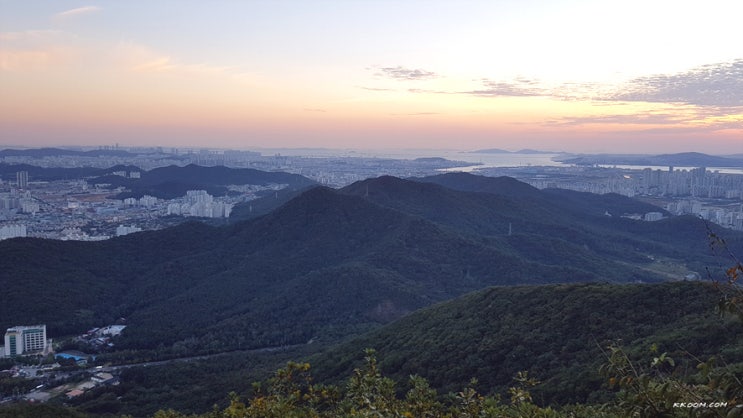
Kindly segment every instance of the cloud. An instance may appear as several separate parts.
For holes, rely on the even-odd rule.
[[[416,81],[436,78],[440,77],[436,73],[420,69],[411,69],[400,66],[394,67],[374,67],[378,72],[374,75],[381,77],[389,78],[400,81]]]
[[[546,96],[550,95],[549,91],[542,87],[540,87],[538,81],[526,79],[518,78],[513,81],[508,82],[502,81],[494,81],[486,79],[482,80],[483,88],[465,92],[462,93],[478,96],[493,97],[527,97]]]
[[[411,88],[407,90],[407,91],[411,93],[422,94],[454,94],[456,93],[446,91],[438,90],[423,89],[415,88]]]
[[[564,117],[546,122],[544,126],[552,128],[591,125],[617,126],[615,133],[627,134],[661,134],[665,135],[680,134],[691,134],[733,130],[743,131],[743,108],[727,108],[703,107],[692,105],[674,105],[670,104],[654,111],[631,114],[625,114]]]
[[[551,121],[549,125],[573,125],[598,124],[619,124],[642,125],[677,125],[681,123],[690,121],[690,118],[678,114],[661,113],[657,114],[632,114],[610,115],[591,116],[579,117],[568,117],[555,121]]]
[[[55,30],[25,30],[27,31],[7,32],[0,32],[0,41],[20,43],[21,42],[30,42],[49,41],[54,40],[63,35],[65,33]]]
[[[235,68],[227,66],[216,66],[202,63],[198,64],[190,64],[178,62],[167,55],[160,53],[146,46],[126,42],[122,42],[116,46],[113,51],[114,60],[127,69],[134,72],[145,73],[177,73],[193,75],[216,75],[220,76],[227,75],[238,77],[245,75],[234,72]]]
[[[359,86],[357,87],[368,91],[384,92],[382,91],[395,91],[394,89],[386,88],[377,88],[371,87]]]
[[[390,116],[424,116],[439,115],[442,113],[436,112],[416,112],[414,113],[391,113]]]
[[[684,126],[673,125],[663,126],[643,129],[625,130],[618,131],[615,133],[626,134],[630,134],[645,135],[649,134],[654,135],[673,135],[696,134],[707,134],[715,132],[733,130],[741,131],[741,121],[736,122],[719,122],[702,125],[682,125]]]
[[[743,59],[738,59],[731,62],[707,65],[684,72],[675,74],[662,74],[636,78],[621,87],[619,91],[612,95],[607,96],[606,100],[620,101],[647,102],[681,103],[699,106],[732,107],[743,107]]]
[[[66,46],[59,40],[67,37],[65,33],[51,30],[29,30],[16,32],[0,32],[0,71],[36,71],[45,69],[56,68],[69,63],[78,55],[78,51],[74,48]]]
[[[518,77],[511,80],[493,80],[485,78],[477,81],[481,82],[481,87],[473,90],[457,92],[459,94],[464,94],[482,97],[546,97],[558,100],[568,101],[591,100],[605,96],[607,91],[613,91],[609,86],[593,83],[580,83],[570,82],[554,85],[545,84],[541,80],[522,77]]]
[[[636,78],[620,84],[567,82],[554,84],[547,84],[537,79],[522,77],[500,80],[485,78],[473,80],[480,85],[470,90],[460,91],[442,91],[414,88],[407,89],[408,93],[470,95],[480,97],[542,97],[566,101],[588,101],[597,106],[602,105],[615,106],[633,102],[665,103],[709,108],[712,115],[718,116],[743,110],[743,59],[737,59],[730,62],[712,64],[673,74],[658,74]],[[374,67],[377,72],[375,76],[401,80],[421,80],[441,77],[435,73],[418,69],[399,67]],[[370,88],[366,90],[378,90]]]
[[[26,71],[32,71],[47,68],[65,61],[66,57],[63,51],[55,50],[0,50],[0,71],[15,71],[19,72]]]
[[[84,6],[86,7],[81,7],[61,12],[54,15],[55,19],[64,19],[71,18],[87,14],[95,13],[103,9],[97,6]]]

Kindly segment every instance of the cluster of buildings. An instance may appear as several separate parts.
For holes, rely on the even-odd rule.
[[[93,375],[82,381],[74,378],[81,373],[74,370],[59,370],[62,360],[71,361],[79,366],[83,366],[96,357],[79,351],[72,350],[55,353],[54,357],[58,362],[42,365],[29,365],[17,364],[7,370],[0,371],[0,375],[32,379],[42,379],[43,383],[27,393],[0,398],[0,403],[23,399],[33,402],[45,402],[58,394],[64,393],[68,400],[84,394],[87,390],[103,385],[117,385],[119,381],[118,377],[111,373],[116,371],[99,366],[95,368]],[[46,355],[52,353],[52,341],[47,339],[46,326],[42,324],[29,326],[14,326],[6,330],[4,339],[5,345],[0,347],[0,357],[11,357],[33,355]],[[83,339],[92,346],[112,347],[111,338],[121,334],[126,325],[109,325],[104,327],[91,329],[79,338]],[[51,376],[46,372],[54,372]]]
[[[615,193],[630,197],[641,196],[668,197],[690,197],[704,199],[741,199],[743,195],[743,175],[708,171],[705,167],[682,169],[671,167],[665,170],[646,168],[642,169],[628,168],[588,167],[577,167],[563,168],[551,168],[551,172],[523,180],[538,188],[560,188],[600,194]]]
[[[52,353],[52,340],[47,338],[46,325],[42,324],[41,325],[21,326],[15,326],[7,329],[4,338],[4,346],[0,346],[0,357],[10,357],[30,355],[46,355]],[[115,324],[99,328],[93,328],[77,338],[78,341],[85,342],[93,348],[103,349],[113,347],[112,338],[119,336],[126,327],[126,325]],[[69,358],[75,358],[75,355],[69,355],[69,353],[59,353],[56,357]],[[88,355],[80,352],[79,359],[87,359]]]
[[[74,388],[65,392],[66,399],[73,399],[83,395],[87,391],[101,385],[119,385],[119,379],[108,372],[99,372],[94,374],[91,378],[74,386]]]
[[[89,330],[84,334],[77,337],[76,340],[85,344],[96,353],[113,347],[114,345],[112,338],[119,336],[126,327],[126,325],[109,325],[101,328],[93,328]]]
[[[147,195],[140,198],[129,198],[122,200],[110,199],[111,191],[88,186],[85,181],[75,180],[32,183],[25,192],[15,188],[3,192],[0,186],[0,240],[18,237],[34,237],[64,240],[94,241],[146,230],[159,229],[182,222],[170,215],[189,217],[225,218],[230,216],[234,204],[255,198],[260,190],[269,189],[274,185],[260,186],[252,185],[249,189],[235,190],[228,196],[216,198],[201,190],[190,191],[181,198],[166,200]]]
[[[28,191],[23,192],[18,189],[11,189],[10,193],[4,193],[0,195],[0,211],[9,211],[14,210],[23,213],[30,214],[34,214],[40,210],[40,204],[32,197],[30,192]]]
[[[216,201],[213,196],[209,195],[205,190],[189,190],[184,198],[180,199],[180,202],[174,202],[167,205],[167,215],[191,216],[213,218],[228,218],[233,208],[233,204],[221,201]]]
[[[645,168],[635,183],[635,191],[639,194],[651,196],[689,196],[699,198],[712,198],[735,199],[740,198],[743,192],[743,176],[727,174],[716,172],[709,172],[704,166],[687,170],[675,170],[672,166],[667,170]]]
[[[123,204],[131,206],[138,206],[148,208],[152,208],[156,206],[158,202],[157,198],[149,195],[145,195],[139,199],[133,198],[127,198],[123,200]]]
[[[639,197],[654,203],[675,215],[695,215],[724,227],[743,231],[743,174],[711,172],[704,167],[688,169],[680,169],[672,167],[664,170],[647,168],[642,169],[595,167],[550,167],[548,168],[528,168],[510,172],[499,171],[498,175],[510,175],[537,188],[559,188],[600,194],[615,193],[630,197]],[[639,219],[652,221],[662,219],[662,215],[658,212],[647,214]]]
[[[724,205],[704,203],[698,200],[687,199],[667,203],[666,210],[671,213],[677,215],[693,215],[725,227],[740,231],[743,231],[743,204],[737,203]]]

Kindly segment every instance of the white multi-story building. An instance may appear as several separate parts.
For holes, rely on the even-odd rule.
[[[27,237],[27,228],[25,225],[13,224],[0,226],[0,240],[18,237]]]
[[[658,221],[663,219],[664,218],[662,213],[658,212],[649,212],[644,215],[644,220],[647,221]]]
[[[49,347],[46,336],[46,325],[35,325],[33,326],[17,326],[7,329],[4,339],[5,344],[4,349],[4,354],[6,357],[33,353],[45,353]]]
[[[142,229],[133,225],[132,226],[128,226],[120,225],[116,230],[116,235],[119,236],[128,235],[128,234],[142,231]]]
[[[17,175],[17,187],[20,189],[24,189],[28,187],[28,172],[26,171],[20,171],[16,173]]]
[[[21,202],[21,210],[24,214],[25,213],[35,214],[40,211],[40,207],[39,203],[36,202],[31,199],[22,199]]]
[[[139,205],[145,207],[150,208],[156,205],[158,199],[155,197],[148,195],[144,195],[143,197],[139,199]]]

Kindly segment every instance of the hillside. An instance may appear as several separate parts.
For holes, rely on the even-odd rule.
[[[96,392],[73,403],[84,411],[127,413],[136,416],[148,415],[159,409],[174,408],[184,413],[205,412],[215,403],[226,405],[226,393],[251,394],[249,383],[255,379],[266,381],[270,372],[284,366],[288,360],[310,361],[315,384],[335,384],[346,390],[353,368],[363,367],[363,350],[372,347],[376,348],[382,374],[395,380],[398,395],[410,389],[409,376],[415,374],[427,379],[443,400],[453,401],[445,393],[462,391],[473,377],[479,379],[475,388],[481,393],[499,396],[507,404],[506,388],[514,386],[514,377],[521,370],[542,382],[530,390],[537,405],[560,407],[577,402],[590,405],[612,404],[618,394],[606,385],[607,377],[599,374],[599,366],[608,361],[603,351],[610,344],[620,344],[639,368],[648,366],[652,358],[664,352],[676,361],[673,376],[680,378],[696,374],[696,365],[713,354],[724,360],[729,371],[741,370],[743,365],[740,322],[731,318],[721,319],[714,308],[719,295],[705,283],[678,282],[653,285],[574,284],[521,287],[496,287],[480,291],[415,312],[382,328],[313,355],[311,351],[322,347],[304,345],[298,350],[264,355],[233,353],[229,356],[167,366],[126,369],[119,387]],[[577,416],[566,412],[563,416],[595,417],[596,411],[585,411]],[[606,416],[627,416],[627,408]]]
[[[185,341],[192,353],[304,343],[317,338],[329,341],[379,326],[419,308],[488,286],[597,281],[626,282],[652,282],[675,276],[661,270],[649,256],[667,257],[681,271],[689,271],[685,259],[707,260],[706,229],[693,220],[676,218],[663,222],[649,223],[577,213],[546,203],[550,195],[511,180],[497,180],[529,192],[525,198],[483,193],[463,192],[428,183],[385,177],[360,182],[338,191],[322,188],[311,189],[264,216],[218,228],[195,223],[93,243],[17,239],[0,242],[3,298],[0,308],[0,327],[33,322],[47,323],[52,336],[74,333],[124,316],[130,324],[120,344],[125,348],[155,350],[166,356],[176,355]],[[40,302],[29,305],[23,295],[31,290]],[[508,236],[508,224],[516,231]]]
[[[26,164],[14,164],[0,163],[0,178],[6,181],[15,182],[17,172],[22,171],[28,172],[30,181],[47,181],[68,180],[81,179],[102,176],[120,170],[130,170],[139,171],[139,168],[131,166],[116,166],[109,169],[104,169],[89,167],[65,168],[54,167],[52,168],[42,167]]]
[[[262,195],[256,199],[234,205],[229,218],[230,222],[238,222],[253,219],[267,214],[288,202],[313,186],[306,186],[308,187],[294,189],[286,188],[275,191],[272,190],[257,194]]]
[[[581,266],[608,275],[615,269],[621,269],[615,262],[654,269],[658,259],[666,260],[682,269],[692,270],[704,276],[704,266],[716,264],[717,260],[708,245],[707,234],[711,231],[725,237],[732,251],[736,253],[743,251],[743,234],[706,224],[702,220],[691,217],[677,217],[658,222],[644,222],[623,218],[619,215],[626,213],[642,213],[661,210],[656,207],[633,199],[617,195],[599,195],[554,189],[540,190],[510,178],[493,178],[461,173],[452,173],[420,179],[405,180],[388,177],[364,180],[346,187],[340,192],[360,196],[378,204],[418,216],[462,233],[485,237],[497,245],[508,247],[523,257],[551,265]],[[607,217],[606,212],[618,214]]]
[[[597,371],[606,358],[602,351],[612,342],[626,346],[634,359],[651,357],[651,344],[656,344],[659,352],[667,352],[683,368],[686,363],[693,371],[699,359],[722,354],[728,364],[743,363],[743,332],[739,322],[731,318],[721,319],[715,309],[719,294],[709,284],[694,282],[677,282],[648,285],[571,284],[525,287],[496,287],[470,294],[455,300],[420,310],[396,322],[311,358],[318,381],[331,381],[343,378],[359,365],[360,355],[364,348],[377,349],[382,372],[401,382],[410,374],[418,374],[429,380],[432,386],[445,393],[465,387],[471,378],[477,378],[479,391],[504,395],[518,371],[527,371],[543,383],[532,391],[539,404],[563,405],[571,403],[602,403],[614,396]]]
[[[95,243],[73,243],[26,239],[8,240],[0,244],[4,291],[0,327],[31,322],[47,322],[51,335],[70,333],[119,318],[127,318],[129,326],[120,345],[124,347],[172,352],[180,341],[190,341],[191,350],[207,351],[303,343],[315,338],[337,338],[374,327],[429,304],[494,284],[546,283],[571,281],[659,279],[653,275],[625,269],[600,274],[585,266],[551,265],[524,259],[499,242],[478,239],[401,212],[328,189],[316,187],[264,217],[218,229],[193,222],[163,231],[147,232]],[[28,305],[22,295],[31,289],[41,303]]]
[[[140,178],[128,178],[112,175],[101,176],[88,180],[94,184],[109,184],[111,188],[123,187],[131,191],[119,194],[117,198],[140,197],[146,194],[160,198],[169,199],[185,195],[187,190],[205,190],[211,194],[217,196],[223,195],[228,192],[227,185],[267,185],[272,184],[285,185],[291,189],[300,189],[315,185],[314,181],[300,175],[280,172],[269,172],[252,169],[239,169],[220,166],[207,167],[190,164],[184,167],[174,166],[163,167],[141,172]]]

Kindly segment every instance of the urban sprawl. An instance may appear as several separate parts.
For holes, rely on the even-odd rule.
[[[652,221],[664,218],[661,208],[673,215],[691,214],[728,228],[743,230],[743,175],[723,173],[702,167],[686,168],[630,168],[564,165],[543,166],[519,165],[496,167],[441,158],[421,158],[397,159],[349,154],[319,157],[274,155],[266,156],[256,152],[213,150],[185,151],[156,149],[130,150],[132,156],[48,156],[43,158],[22,156],[2,157],[0,164],[25,164],[43,167],[91,167],[106,168],[120,165],[139,168],[117,171],[115,175],[133,179],[139,178],[142,171],[170,165],[183,166],[190,164],[244,168],[300,174],[324,185],[340,187],[362,179],[384,175],[403,177],[424,176],[459,170],[490,176],[511,176],[538,188],[561,188],[594,193],[615,193],[641,199],[659,206],[659,212],[632,215],[638,219]],[[36,180],[25,170],[19,170],[14,177],[0,180],[0,239],[19,237],[34,237],[65,240],[100,240],[144,230],[160,229],[182,221],[188,217],[228,219],[234,206],[257,198],[260,192],[282,189],[283,184],[230,186],[230,195],[212,196],[204,190],[190,190],[185,195],[172,199],[162,199],[147,195],[122,199],[114,198],[122,189],[112,189],[84,177],[53,181]]]

